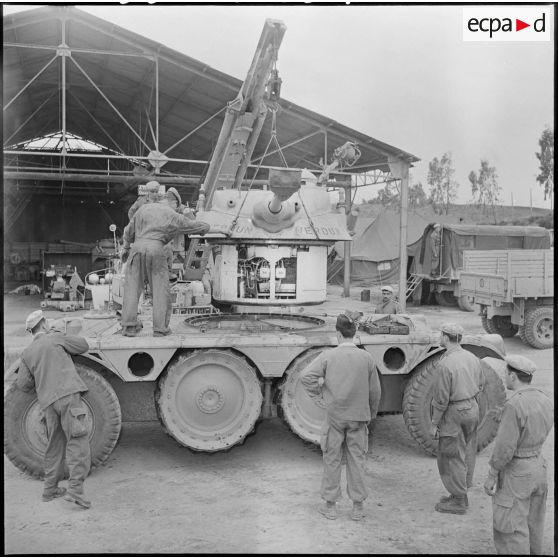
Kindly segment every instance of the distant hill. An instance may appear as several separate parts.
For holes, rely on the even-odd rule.
[[[414,212],[432,222],[441,222],[451,224],[480,224],[515,225],[533,225],[553,229],[553,211],[542,208],[533,208],[521,206],[497,206],[495,210],[496,223],[491,210],[483,212],[479,207],[472,205],[462,205],[456,204],[451,206],[448,215],[437,215],[430,205],[417,208],[409,208],[409,213]],[[355,207],[360,218],[375,217],[387,209],[378,204],[363,203]]]

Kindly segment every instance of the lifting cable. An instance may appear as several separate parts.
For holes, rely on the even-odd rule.
[[[228,237],[236,225],[241,212],[248,196],[248,193],[251,189],[271,145],[274,140],[278,148],[281,158],[285,167],[289,166],[288,165],[281,148],[277,139],[276,126],[276,118],[277,108],[269,108],[272,114],[271,136],[267,144],[263,155],[259,159],[259,163],[249,185],[243,200],[226,234]],[[237,191],[241,191],[241,183],[240,181],[237,187]]]

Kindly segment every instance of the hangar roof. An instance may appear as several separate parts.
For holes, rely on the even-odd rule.
[[[48,6],[4,17],[4,148],[61,130],[64,124],[62,105],[66,103],[65,126],[68,132],[130,157],[146,157],[156,146],[155,137],[159,137],[158,147],[172,160],[162,169],[169,173],[200,175],[218,137],[226,104],[234,99],[242,84],[240,80],[156,42],[71,6]],[[417,157],[359,132],[282,98],[277,117],[277,139],[289,166],[321,170],[319,161],[324,155],[324,134],[327,138],[327,161],[334,149],[348,140],[356,142],[363,153],[353,172],[376,169],[388,173],[387,158],[394,157],[412,163],[418,161]],[[254,153],[253,161],[264,155],[271,133],[272,120],[269,113]],[[265,157],[264,165],[281,165],[280,153]]]

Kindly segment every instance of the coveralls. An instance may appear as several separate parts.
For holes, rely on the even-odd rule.
[[[172,308],[166,252],[164,246],[169,243],[176,234],[203,234],[209,230],[209,225],[203,222],[192,220],[179,214],[167,205],[159,203],[148,203],[140,207],[124,230],[123,237],[125,250],[131,248],[126,271],[122,313],[122,327],[139,327],[137,319],[137,306],[146,280],[149,282],[153,297],[153,331],[165,334],[170,333],[169,325]]]
[[[439,426],[439,438],[437,462],[442,483],[450,494],[461,498],[467,495],[467,488],[471,487],[476,460],[477,444],[477,430],[479,422],[479,411],[477,396],[483,390],[484,378],[481,362],[476,356],[457,345],[448,349],[440,363],[439,375],[434,389],[432,405],[432,423]]]
[[[375,309],[375,313],[380,314],[396,314],[401,313],[401,308],[398,302],[393,299],[391,299],[385,302],[381,301]]]
[[[83,493],[83,483],[89,472],[91,463],[88,419],[88,409],[81,399],[80,393],[87,392],[88,388],[79,376],[70,355],[82,354],[89,349],[88,343],[83,337],[55,332],[39,332],[23,353],[17,377],[17,387],[24,391],[30,391],[34,388],[46,423],[47,443],[44,459],[45,476],[44,481],[45,494],[54,492],[58,484],[64,477],[64,461],[69,469],[69,490],[79,494]]]
[[[321,435],[321,448],[323,452],[324,468],[320,492],[323,499],[329,502],[336,502],[341,496],[340,482],[343,453],[346,457],[347,494],[353,502],[362,502],[369,496],[365,483],[365,461],[368,448],[368,422],[376,417],[381,395],[381,389],[375,360],[367,351],[359,349],[353,342],[343,342],[337,347],[323,352],[302,372],[301,383],[312,398],[315,398],[326,407],[326,416]],[[318,381],[323,378],[323,387]]]
[[[499,472],[496,493],[493,499],[493,532],[495,546],[498,554],[511,555],[537,555],[542,554],[543,535],[546,503],[548,489],[547,480],[547,464],[541,453],[542,446],[553,426],[553,407],[551,399],[541,390],[529,386],[517,390],[504,405],[503,413],[489,464]]]

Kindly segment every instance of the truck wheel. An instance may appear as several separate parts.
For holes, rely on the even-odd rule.
[[[519,331],[519,327],[512,323],[510,316],[502,316],[496,315],[491,318],[487,319],[493,332],[500,335],[504,338],[509,338],[514,336]]]
[[[453,293],[449,291],[444,291],[440,292],[435,292],[435,299],[437,304],[441,306],[453,306],[457,305],[457,300]]]
[[[493,328],[493,324],[491,319],[488,318],[484,315],[481,316],[481,321],[483,328],[487,333],[492,334],[496,333],[496,332]]]
[[[4,452],[13,464],[21,470],[37,478],[43,478],[44,474],[43,461],[47,440],[45,425],[40,420],[41,414],[35,392],[24,392],[18,389],[14,382],[5,394],[4,403]],[[103,464],[117,445],[121,429],[121,413],[119,401],[113,388],[99,373],[80,363],[76,363],[76,369],[88,388],[88,392],[82,394],[82,398],[89,410],[91,459],[93,468]]]
[[[551,307],[540,307],[529,311],[525,315],[524,335],[528,344],[537,349],[544,349],[553,347],[553,311]]]
[[[326,415],[325,410],[314,403],[313,399],[307,393],[300,381],[302,370],[316,358],[321,353],[328,347],[317,347],[308,351],[294,360],[287,371],[285,379],[280,388],[281,392],[280,405],[278,409],[283,419],[292,431],[302,439],[317,445],[320,443],[320,431]]]
[[[230,351],[209,349],[197,351],[181,357],[167,369],[161,379],[155,396],[158,416],[166,432],[182,445],[196,451],[215,452],[225,450],[242,443],[253,430],[260,415],[263,401],[261,385],[255,370],[244,358]]]
[[[405,389],[403,401],[403,418],[410,433],[425,452],[436,456],[438,443],[429,433],[431,422],[431,405],[433,397],[433,392],[438,373],[438,367],[443,354],[434,357],[416,367]],[[478,429],[477,446],[478,451],[484,449],[496,436],[501,410],[506,400],[504,386],[502,381],[494,369],[488,365],[485,361],[481,360],[482,365],[485,376],[485,384],[483,392],[479,396],[479,411],[480,421]]]
[[[474,306],[473,299],[467,295],[462,295],[457,298],[457,302],[460,309],[464,311],[471,312],[475,310]]]

